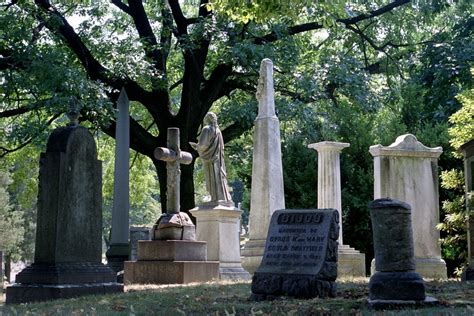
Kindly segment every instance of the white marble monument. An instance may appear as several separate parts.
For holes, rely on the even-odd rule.
[[[280,134],[279,121],[275,113],[273,78],[273,65],[271,59],[263,59],[261,63],[260,72],[256,96],[259,102],[258,115],[255,122],[253,158],[249,228],[249,240],[245,245],[242,251],[243,259],[243,266],[249,273],[253,274],[261,263],[271,217],[274,211],[285,208]]]
[[[129,108],[129,100],[124,88],[122,88],[117,103],[116,145],[115,150],[114,181],[114,189],[110,246],[106,253],[108,264],[113,270],[117,272],[123,270],[123,262],[129,259],[129,210],[130,206],[129,201],[129,149],[130,145]]]
[[[239,234],[241,210],[234,207],[227,181],[226,171],[224,159],[224,144],[222,134],[218,126],[217,117],[212,111],[206,114],[198,143],[189,142],[193,148],[197,150],[201,159],[205,176],[207,190],[210,196],[210,201],[198,206],[190,211],[196,219],[196,236],[198,240],[206,241],[208,246],[207,251],[207,257],[209,261],[219,261],[219,275],[220,279],[250,279],[249,273],[243,269],[240,256],[240,238]]]
[[[413,134],[406,134],[398,137],[394,143],[387,147],[380,145],[371,146],[369,151],[374,158],[374,199],[385,198],[398,199],[411,205],[416,266],[416,272],[425,278],[447,279],[446,263],[441,258],[441,250],[439,242],[440,235],[436,227],[439,222],[438,164],[438,159],[442,152],[442,147],[430,148],[425,146],[417,140]],[[372,273],[374,273],[374,262],[372,262]]]
[[[338,250],[338,277],[365,277],[365,254],[361,253],[343,242],[341,191],[340,158],[340,154],[343,149],[349,147],[350,143],[333,142],[329,141],[317,142],[307,146],[318,151],[318,208],[332,208],[338,210],[339,214],[340,231],[338,241],[339,245]]]

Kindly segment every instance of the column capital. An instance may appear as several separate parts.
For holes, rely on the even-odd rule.
[[[350,144],[348,143],[339,142],[327,141],[321,141],[323,142],[313,143],[308,145],[307,147],[310,148],[314,149],[318,151],[343,151],[341,150],[350,146]]]

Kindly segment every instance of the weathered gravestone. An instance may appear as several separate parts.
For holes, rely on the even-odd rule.
[[[416,271],[423,277],[430,278],[447,279],[446,262],[441,258],[440,233],[436,226],[439,222],[438,160],[442,152],[442,147],[429,148],[424,145],[412,134],[400,135],[391,146],[374,145],[370,147],[369,151],[374,158],[374,199],[389,197],[408,203],[412,207],[411,219],[416,230],[413,231],[414,241],[414,248],[416,264]]]
[[[425,295],[425,285],[423,280],[419,274],[415,271],[415,256],[413,238],[411,215],[411,207],[407,204],[401,201],[385,198],[372,201],[369,205],[372,223],[375,257],[376,271],[370,279],[369,286],[369,304],[375,308],[382,308],[393,305],[407,305],[438,302],[436,300]]]
[[[152,229],[152,240],[147,241],[143,240],[138,242],[138,248],[137,261],[125,261],[124,266],[124,284],[136,283],[145,284],[165,284],[199,282],[206,282],[219,277],[218,271],[219,263],[215,261],[207,261],[207,246],[206,242],[195,240],[195,227],[188,215],[180,210],[180,163],[189,164],[192,160],[191,154],[180,150],[179,143],[179,128],[169,128],[167,138],[167,148],[160,147],[155,150],[155,158],[166,161],[167,165],[167,212],[162,215]]]
[[[97,158],[96,144],[93,137],[87,129],[77,125],[77,113],[69,113],[72,122],[67,126],[56,129],[48,139],[46,152],[41,154],[40,160],[37,223],[34,263],[23,270],[16,277],[17,283],[7,288],[6,304],[66,298],[90,294],[102,294],[123,291],[123,286],[116,282],[116,273],[101,263],[102,251],[101,237],[102,223],[102,176],[101,163]]]
[[[272,216],[262,261],[252,279],[252,297],[258,301],[276,296],[285,295],[303,298],[318,297],[336,297],[337,262],[339,225],[339,216],[337,211],[333,209],[316,209],[314,210],[277,210]]]
[[[257,89],[256,96],[259,103],[257,116],[255,120],[255,128],[253,140],[253,153],[251,195],[249,222],[249,239],[242,250],[243,259],[242,266],[252,275],[261,262],[267,236],[270,219],[274,211],[285,208],[280,131],[279,121],[275,111],[273,75],[273,62],[266,58],[261,62],[259,79]]]
[[[130,261],[134,261],[137,260],[138,252],[138,242],[141,240],[150,240],[150,228],[148,227],[132,226],[130,228]]]
[[[129,246],[129,210],[130,206],[129,199],[129,140],[130,136],[129,111],[129,100],[126,91],[122,87],[117,103],[117,122],[115,130],[115,153],[114,176],[114,186],[111,231],[110,246],[106,253],[107,260],[108,264],[114,271],[118,272],[123,270],[124,261],[128,260],[130,251]]]
[[[464,144],[460,148],[463,154],[464,158],[465,187],[466,189],[466,207],[468,216],[467,229],[468,260],[468,265],[464,269],[462,275],[462,281],[474,281],[474,188],[473,184],[474,174],[474,139]]]

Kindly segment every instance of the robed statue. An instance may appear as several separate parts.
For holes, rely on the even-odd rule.
[[[190,141],[190,144],[198,153],[202,161],[207,190],[211,197],[210,204],[216,204],[233,206],[232,199],[229,190],[224,159],[224,144],[222,134],[218,126],[216,113],[209,112],[204,116],[203,126],[197,144]]]

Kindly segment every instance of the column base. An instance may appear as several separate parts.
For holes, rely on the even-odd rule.
[[[447,278],[447,270],[445,261],[443,259],[435,258],[415,258],[416,272],[422,276],[420,277],[426,278],[446,280]],[[371,263],[371,275],[375,274],[375,259],[373,259]]]
[[[343,245],[338,247],[338,268],[337,272],[338,277],[366,277],[365,260],[365,254],[358,251],[348,245]]]
[[[114,271],[118,273],[123,270],[124,264],[125,261],[129,260],[130,248],[128,243],[118,243],[116,244],[111,244],[109,248],[106,253],[107,265]]]
[[[242,258],[242,265],[245,270],[249,272],[253,276],[257,269],[260,265],[264,254],[266,240],[264,239],[260,240],[249,240],[245,245],[241,252]]]

